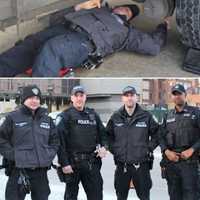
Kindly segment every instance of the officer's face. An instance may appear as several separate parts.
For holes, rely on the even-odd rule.
[[[85,105],[86,99],[86,94],[84,93],[79,92],[75,93],[75,94],[71,96],[71,100],[73,104],[73,105],[76,109],[81,111],[81,109],[82,111]]]
[[[40,107],[40,98],[36,96],[31,97],[27,98],[24,102],[24,106],[25,105],[29,108],[34,111],[35,110],[39,107]]]
[[[137,95],[132,93],[127,93],[123,95],[122,98],[122,102],[124,103],[125,107],[129,108],[133,108],[135,105],[137,101]]]
[[[122,6],[124,7],[117,7],[113,9],[113,13],[120,15],[125,15],[127,19],[127,21],[131,18],[133,14],[132,13],[132,12],[129,7],[128,7]]]
[[[174,92],[172,95],[172,100],[175,104],[175,105],[179,106],[183,106],[185,104],[186,100],[186,94],[184,93]]]

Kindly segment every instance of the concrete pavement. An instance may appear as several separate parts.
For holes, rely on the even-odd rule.
[[[160,171],[159,162],[161,158],[161,156],[158,148],[155,153],[155,159],[154,168],[151,173],[152,174],[153,186],[151,192],[151,200],[168,200],[167,189],[165,180],[161,179],[160,175]],[[102,173],[104,181],[104,200],[115,200],[116,198],[115,192],[113,184],[114,172],[114,165],[113,161],[112,156],[110,153],[107,158],[104,159],[102,169]],[[51,194],[49,200],[62,200],[63,198],[64,191],[65,185],[62,183],[60,183],[55,172],[53,169],[49,171],[49,177],[51,190]],[[0,172],[0,181],[1,185],[0,194],[0,200],[5,200],[4,195],[5,187],[7,178],[4,174],[2,169]],[[130,189],[129,196],[128,200],[138,200],[134,189]],[[80,187],[79,197],[78,200],[86,200],[86,196],[85,195],[82,187]],[[26,200],[31,200],[30,196],[28,195],[27,194]]]
[[[75,76],[80,77],[166,77],[197,77],[197,75],[184,71],[181,68],[185,53],[185,47],[180,43],[181,36],[177,31],[175,19],[173,21],[172,28],[169,32],[168,39],[166,47],[164,47],[159,55],[155,56],[140,55],[136,53],[128,52],[122,52],[116,53],[104,59],[104,63],[98,68],[93,70],[84,70],[78,69]],[[7,29],[5,33],[0,31],[0,52],[4,51],[15,42],[16,38],[16,27],[11,27]],[[153,20],[143,16],[140,16],[133,20],[134,25],[142,30],[148,31],[152,31],[161,20]],[[25,23],[20,26],[22,35],[26,35],[36,31],[42,29],[42,24],[38,23],[35,21]]]

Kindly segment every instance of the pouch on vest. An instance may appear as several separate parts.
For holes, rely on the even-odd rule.
[[[148,159],[149,165],[149,169],[152,170],[153,168],[154,157],[153,152],[149,152]]]
[[[197,74],[200,74],[200,50],[192,48],[189,48],[187,52],[187,54],[184,60],[183,67],[184,70]]]

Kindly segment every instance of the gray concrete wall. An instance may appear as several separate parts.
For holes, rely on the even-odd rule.
[[[93,99],[88,98],[87,105],[88,107],[92,107],[93,108],[99,113],[102,120],[102,121],[107,122],[107,121],[115,110],[119,109],[122,105],[121,99],[121,95],[122,89],[128,85],[134,86],[136,89],[138,94],[142,94],[142,86],[143,82],[142,79],[81,79],[80,84],[84,86],[86,90],[88,95],[102,95],[100,94],[111,95],[109,96],[104,98],[100,97],[92,98]]]
[[[126,79],[88,79],[81,79],[81,84],[84,85],[85,88],[88,94],[121,94],[122,89],[127,86],[130,85],[135,87],[138,93],[141,93],[142,91],[142,79],[130,79],[126,78]]]

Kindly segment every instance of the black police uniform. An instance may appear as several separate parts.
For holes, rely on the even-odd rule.
[[[21,200],[25,199],[26,193],[23,189],[23,184],[20,184],[19,180],[19,176],[22,171],[29,177],[28,179],[30,183],[31,192],[31,196],[33,200],[47,200],[50,193],[50,190],[47,175],[47,170],[51,165],[51,163],[55,156],[57,152],[59,145],[59,138],[56,127],[53,123],[52,119],[48,115],[47,110],[41,107],[36,110],[34,115],[32,115],[32,111],[24,105],[19,108],[19,109],[8,114],[0,127],[0,152],[4,158],[15,163],[14,168],[8,173],[9,177],[6,188],[5,200]]]
[[[128,196],[129,185],[132,178],[136,191],[137,195],[141,200],[149,200],[150,196],[150,189],[152,185],[150,174],[150,159],[149,154],[155,149],[158,143],[158,124],[154,120],[149,112],[145,111],[137,104],[135,110],[132,116],[129,116],[124,107],[121,108],[112,115],[107,125],[107,132],[109,136],[109,146],[110,150],[113,155],[116,166],[115,177],[115,187],[118,200],[126,200]]]
[[[197,169],[198,165],[198,151],[200,148],[200,112],[198,108],[190,106],[186,104],[181,112],[179,112],[175,109],[171,110],[164,118],[162,126],[162,138],[160,143],[161,149],[163,153],[163,159],[161,165],[165,170],[165,174],[168,185],[168,189],[170,200],[197,200],[197,190],[198,173]],[[165,150],[168,149],[180,153],[185,150],[190,148],[193,148],[195,152],[190,159],[184,160],[180,158],[178,162],[173,162],[168,160],[164,153]]]
[[[62,167],[69,165],[71,165],[73,169],[74,173],[70,175],[65,175],[66,188],[65,193],[65,200],[77,200],[79,185],[80,180],[87,195],[87,200],[102,200],[103,198],[102,189],[103,191],[103,182],[102,177],[100,172],[101,166],[101,159],[96,157],[95,150],[97,145],[106,146],[107,144],[105,129],[99,117],[93,109],[86,108],[82,111],[78,111],[75,107],[72,106],[57,117],[56,122],[57,126],[61,139],[61,148],[59,152],[59,161]]]

